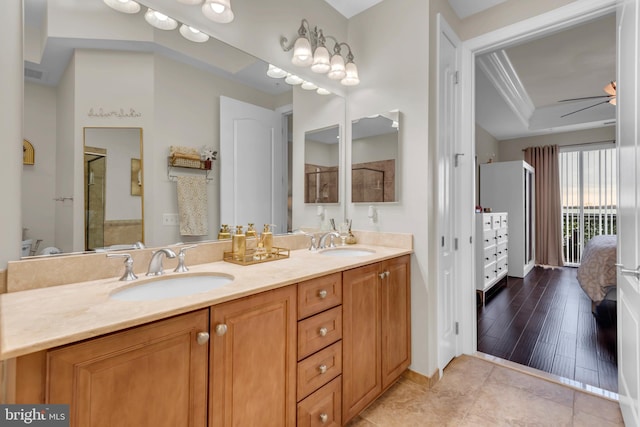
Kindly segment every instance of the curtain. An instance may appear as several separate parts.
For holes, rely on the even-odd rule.
[[[525,161],[531,165],[535,171],[535,245],[536,265],[563,266],[561,207],[561,198],[560,189],[558,145],[538,147],[530,147],[525,150]]]

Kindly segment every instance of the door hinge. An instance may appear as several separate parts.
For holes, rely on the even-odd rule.
[[[470,236],[469,241],[470,244],[474,243],[473,242],[473,236]]]
[[[445,236],[442,236],[441,239],[441,246],[444,247],[445,245]]]
[[[455,335],[459,335],[459,322],[455,322]]]
[[[458,250],[458,238],[454,238],[454,250]]]
[[[453,75],[453,83],[455,84],[459,84],[459,71],[455,71],[455,73]]]

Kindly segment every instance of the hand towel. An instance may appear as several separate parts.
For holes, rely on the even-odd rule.
[[[180,146],[175,146],[171,145],[169,149],[170,151],[170,155],[178,154],[187,155],[194,155],[198,156],[198,159],[200,157],[200,153],[198,149],[190,147]]]
[[[203,175],[199,176],[177,176],[177,186],[178,208],[180,227],[180,234],[184,236],[200,236],[208,234],[208,224],[206,176]]]

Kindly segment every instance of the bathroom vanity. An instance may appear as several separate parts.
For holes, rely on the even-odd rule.
[[[166,300],[129,302],[115,300],[109,296],[128,284],[112,278],[1,295],[0,303],[3,313],[2,338],[2,358],[15,362],[15,403],[70,403],[72,426],[116,425],[163,426],[222,426],[241,425],[280,426],[344,425],[389,387],[410,365],[410,249],[368,245],[366,255],[336,257],[304,250],[293,251],[288,259],[245,267],[221,261],[193,266],[187,276],[213,272],[234,276],[234,282],[209,292]],[[40,306],[24,311],[30,301]]]

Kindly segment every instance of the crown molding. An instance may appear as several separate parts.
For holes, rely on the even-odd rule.
[[[487,77],[507,104],[521,121],[526,128],[529,128],[530,120],[535,110],[535,107],[512,64],[504,50],[498,50],[477,58],[477,64]]]

